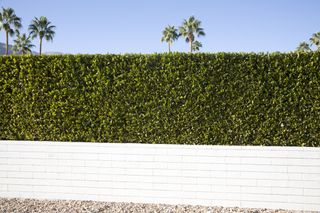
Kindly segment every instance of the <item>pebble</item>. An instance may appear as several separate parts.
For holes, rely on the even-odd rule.
[[[241,213],[297,213],[303,211],[272,210],[268,209],[240,208],[236,207],[232,208],[204,206],[186,205],[177,205],[155,204],[130,203],[112,202],[81,201],[73,200],[39,200],[35,199],[5,198],[0,198],[0,212],[3,213],[115,213],[119,212],[128,213],[181,213],[217,213],[215,212],[224,213],[234,213],[232,212]]]

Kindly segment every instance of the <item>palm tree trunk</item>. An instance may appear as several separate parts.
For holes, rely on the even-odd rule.
[[[171,51],[170,45],[171,47],[170,41],[168,44],[169,50],[169,54]]]
[[[6,31],[6,55],[8,55],[8,47],[9,49],[8,44],[8,31]]]
[[[43,54],[42,53],[42,38],[40,38],[40,48],[39,55]]]
[[[192,41],[190,39],[190,53],[192,53]]]

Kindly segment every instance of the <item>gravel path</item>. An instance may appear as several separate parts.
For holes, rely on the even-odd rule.
[[[0,213],[47,213],[45,212],[53,213],[102,213],[126,212],[135,213],[133,212],[142,213],[150,213],[159,212],[163,213],[186,212],[190,212],[197,213],[195,212],[208,213],[218,212],[225,213],[239,212],[250,213],[271,213],[275,212],[280,213],[297,213],[298,211],[271,210],[269,209],[254,209],[234,208],[212,207],[201,206],[181,205],[146,204],[126,203],[105,202],[85,201],[63,200],[47,200],[25,199],[18,199],[14,198],[12,199],[0,198]]]

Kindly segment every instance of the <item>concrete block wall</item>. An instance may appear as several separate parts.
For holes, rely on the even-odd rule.
[[[13,197],[47,199],[67,199],[132,202],[178,204],[193,204],[230,207],[279,208],[293,210],[320,210],[320,148],[290,147],[210,146],[174,145],[129,144],[93,143],[57,142],[7,141],[0,141],[0,197]]]

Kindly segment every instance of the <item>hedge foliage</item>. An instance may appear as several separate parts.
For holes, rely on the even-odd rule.
[[[0,58],[0,139],[31,140],[76,141],[150,143],[254,145],[297,146],[320,146],[320,53],[301,54],[297,53],[279,54],[229,54],[225,53],[211,54],[176,54],[130,55],[74,55],[52,56],[4,56]]]

